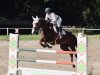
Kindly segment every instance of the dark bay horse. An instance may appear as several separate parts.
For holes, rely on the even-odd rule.
[[[66,33],[66,35],[62,35],[62,38],[59,38],[59,34],[55,32],[53,28],[52,29],[53,24],[49,23],[45,20],[42,18],[37,18],[39,17],[34,18],[33,16],[33,24],[32,22],[33,26],[33,30],[32,31],[33,33],[41,28],[42,30],[42,35],[41,33],[42,37],[40,41],[40,44],[41,46],[50,48],[53,47],[48,45],[52,45],[59,44],[61,49],[64,51],[76,51],[77,44],[77,40],[76,36],[71,33],[72,32],[65,31]],[[73,62],[73,54],[70,54],[71,58],[71,62]],[[76,59],[77,57],[77,55],[75,54]],[[72,66],[75,67],[75,65]]]

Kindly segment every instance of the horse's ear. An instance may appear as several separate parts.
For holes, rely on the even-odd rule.
[[[32,19],[35,20],[35,19],[32,15]]]
[[[38,16],[36,14],[36,18],[38,18]]]

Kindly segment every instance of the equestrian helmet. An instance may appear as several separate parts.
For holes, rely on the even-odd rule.
[[[45,13],[47,13],[51,12],[51,8],[46,8],[45,11]]]

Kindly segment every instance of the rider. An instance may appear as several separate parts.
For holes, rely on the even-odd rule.
[[[62,38],[61,31],[61,26],[62,18],[54,13],[52,11],[51,13],[51,8],[47,8],[45,9],[46,17],[45,15],[45,20],[51,22],[49,23],[53,23],[53,27],[55,32],[58,33],[59,33],[60,38]]]

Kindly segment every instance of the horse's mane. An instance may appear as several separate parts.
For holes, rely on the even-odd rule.
[[[39,18],[40,22],[42,22],[40,21],[44,22],[45,25],[46,23],[46,28],[48,26],[49,27],[53,27],[53,24],[47,21],[43,18]]]

